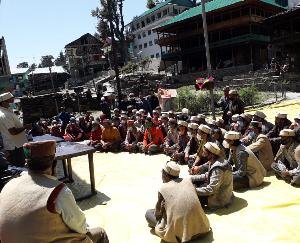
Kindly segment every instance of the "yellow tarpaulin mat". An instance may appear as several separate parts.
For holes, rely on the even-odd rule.
[[[91,199],[79,203],[80,207],[86,212],[88,222],[92,227],[101,226],[106,230],[112,243],[157,243],[161,240],[151,233],[144,216],[147,209],[154,208],[157,198],[157,192],[161,182],[161,167],[169,158],[163,155],[147,156],[140,154],[134,154],[122,153],[118,154],[104,153],[96,153],[94,157],[97,195]],[[241,193],[235,193],[236,198],[231,206],[225,209],[207,213],[213,232],[203,240],[194,242],[246,242],[256,243],[277,242],[300,242],[300,189],[295,188],[272,176],[266,178],[262,187]],[[80,181],[79,193],[89,192],[89,178],[87,158],[81,157],[73,160],[74,178]],[[299,102],[280,103],[280,107],[272,106],[263,110],[269,116],[270,121],[274,121],[274,115],[279,109],[289,113],[289,118],[293,119],[300,111]],[[187,174],[187,168],[183,166],[182,171],[183,176]]]

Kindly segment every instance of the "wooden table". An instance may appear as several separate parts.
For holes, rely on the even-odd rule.
[[[33,142],[41,141],[45,141],[52,140],[56,142],[57,143],[64,142],[64,139],[59,137],[52,136],[48,134],[47,134],[40,136],[36,136],[32,138],[33,140]]]
[[[62,178],[63,180],[67,178],[68,180],[64,182],[70,182],[70,183],[74,182],[72,174],[72,165],[71,160],[72,158],[84,155],[88,155],[89,169],[90,177],[91,189],[91,193],[85,196],[75,199],[78,201],[86,199],[96,194],[95,183],[94,166],[93,159],[93,155],[96,151],[97,150],[93,147],[86,145],[77,143],[63,142],[57,144],[55,160],[62,160],[63,164],[64,174],[65,178]]]

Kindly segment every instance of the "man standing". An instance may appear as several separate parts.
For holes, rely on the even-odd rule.
[[[150,227],[155,229],[155,233],[165,241],[168,242],[187,242],[193,239],[196,239],[210,231],[210,226],[209,221],[202,208],[193,185],[189,178],[184,179],[180,178],[179,179],[180,169],[179,165],[174,162],[167,162],[162,171],[162,176],[163,184],[158,193],[158,199],[155,209],[151,209],[146,212],[146,219]]]
[[[266,175],[266,170],[258,159],[251,150],[247,148],[242,144],[240,140],[241,134],[233,131],[230,131],[225,133],[224,140],[224,147],[230,149],[230,152],[228,161],[234,165],[233,176],[233,184],[234,190],[237,190],[247,188],[254,188],[260,186],[263,182],[264,178]]]
[[[296,141],[295,136],[295,131],[294,131],[290,129],[283,129],[280,133],[281,141],[281,145],[279,150],[276,156],[274,161],[275,161],[271,166],[277,176],[278,177],[283,179],[287,181],[287,182],[291,182],[291,176],[288,172],[292,170],[296,170],[298,166],[298,163],[295,157],[295,151],[296,147],[300,144]],[[300,184],[300,180],[298,178],[297,182],[299,186]]]
[[[228,111],[231,112],[231,115],[240,114],[244,113],[244,102],[239,98],[239,94],[238,94],[237,90],[230,90],[229,93],[229,98]]]
[[[12,165],[22,167],[25,165],[25,159],[22,146],[27,142],[26,134],[25,133],[25,129],[30,129],[32,125],[23,126],[18,118],[13,112],[9,110],[9,106],[14,100],[14,96],[10,93],[5,93],[0,95],[0,132],[2,136],[4,148],[7,152],[8,156],[8,160]]]
[[[258,158],[266,170],[266,171],[270,171],[271,169],[271,164],[273,163],[274,159],[271,143],[266,135],[262,134],[262,122],[252,121],[250,124],[249,129],[251,130],[249,135],[247,136],[251,136],[255,137],[255,141],[251,144],[248,147],[252,152],[256,154]],[[250,135],[253,133],[255,135]]]
[[[225,124],[228,124],[229,120],[229,118],[227,114],[227,113],[229,110],[229,94],[230,88],[229,86],[225,86],[223,90],[224,94],[216,104],[216,106],[221,108],[223,112],[222,119],[224,120]]]
[[[225,163],[221,157],[220,159],[221,150],[217,144],[209,142],[204,145],[202,156],[207,158],[208,162],[201,166],[201,174],[192,176],[191,179],[195,185],[198,196],[203,207],[206,206],[209,208],[221,208],[226,206],[230,204],[232,200],[233,194],[233,185],[232,168],[230,164],[226,161]]]
[[[88,230],[85,215],[77,205],[70,189],[54,177],[55,165],[54,160],[56,149],[56,143],[52,141],[26,143],[24,146],[24,151],[27,157],[28,173],[12,180],[6,184],[0,195],[0,239],[2,243],[28,243],[51,242],[76,242],[91,243],[95,242],[108,243],[108,239],[104,230],[100,228]]]

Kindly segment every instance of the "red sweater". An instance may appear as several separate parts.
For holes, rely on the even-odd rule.
[[[147,147],[153,144],[158,145],[158,146],[162,144],[164,139],[163,136],[161,129],[158,127],[157,127],[154,126],[149,129],[146,129],[144,135],[143,143],[144,147]]]

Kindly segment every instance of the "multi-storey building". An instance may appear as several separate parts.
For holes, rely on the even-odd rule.
[[[131,56],[135,58],[140,59],[147,57],[152,58],[156,58],[160,59],[161,53],[165,53],[166,49],[165,46],[161,48],[158,44],[158,38],[157,34],[152,30],[163,23],[171,19],[175,16],[196,5],[195,4],[194,1],[186,0],[167,0],[158,4],[153,8],[148,10],[141,15],[133,19],[131,23],[126,26],[126,34],[131,37],[132,41],[130,51]]]
[[[213,69],[222,69],[224,68],[242,66],[250,70],[260,67],[267,63],[268,53],[267,47],[270,42],[270,37],[263,23],[266,18],[276,14],[285,10],[288,4],[287,0],[214,0],[206,3],[207,21],[211,59],[211,64]],[[200,72],[206,70],[206,60],[204,39],[203,35],[202,12],[201,6],[192,8],[164,23],[156,29],[159,37],[159,42],[160,46],[167,48],[166,53],[161,56],[164,62],[182,63],[183,73],[194,72]]]
[[[71,76],[77,79],[81,79],[84,77],[91,76],[95,73],[102,71],[106,68],[107,64],[107,59],[103,55],[104,53],[102,49],[103,43],[92,35],[88,33],[70,43],[65,46],[66,54],[67,59]]]
[[[10,69],[8,57],[6,47],[5,40],[3,36],[1,39],[0,37],[0,76],[3,76],[10,75]]]

